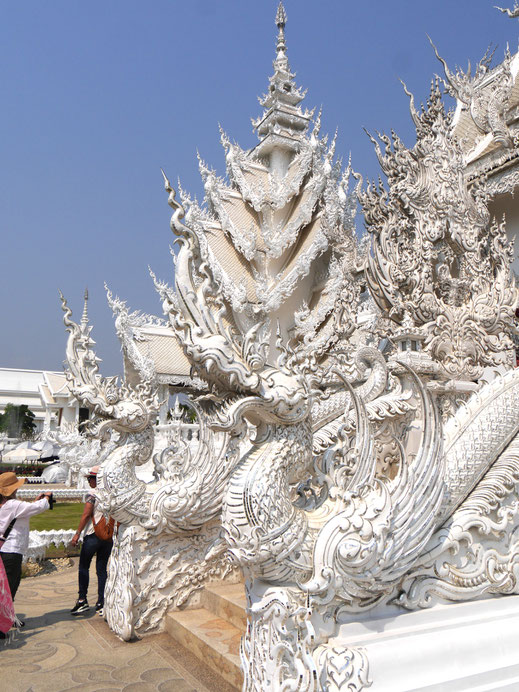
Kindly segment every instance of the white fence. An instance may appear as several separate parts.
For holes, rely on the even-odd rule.
[[[29,532],[29,545],[27,553],[24,556],[24,560],[31,559],[41,561],[45,556],[46,549],[52,545],[58,546],[62,543],[67,547],[75,533],[74,529],[68,530],[31,531]]]
[[[51,489],[53,488],[46,485],[45,492],[52,492],[54,501],[58,502],[73,501],[83,501],[91,490],[87,488],[84,489],[70,488]],[[43,489],[37,487],[33,488],[23,487],[18,489],[16,497],[21,500],[28,501],[33,500],[41,494]]]

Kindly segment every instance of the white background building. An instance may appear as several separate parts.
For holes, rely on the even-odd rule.
[[[26,404],[35,416],[36,432],[40,432],[45,427],[52,429],[64,428],[77,423],[88,417],[86,409],[80,409],[79,404],[73,398],[68,387],[64,373],[60,372],[6,368],[0,368],[0,413],[3,413],[8,402],[17,405]]]

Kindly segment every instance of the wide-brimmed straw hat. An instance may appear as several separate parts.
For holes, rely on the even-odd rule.
[[[99,470],[99,467],[100,466],[96,465],[84,471],[84,475],[88,478],[89,477],[96,477]]]
[[[25,478],[18,479],[14,472],[6,472],[1,474],[0,475],[0,494],[7,497],[13,494],[19,487],[25,483]]]

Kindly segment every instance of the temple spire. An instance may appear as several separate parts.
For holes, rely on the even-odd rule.
[[[264,112],[253,124],[261,141],[255,150],[258,155],[263,157],[269,154],[274,147],[281,147],[288,151],[296,151],[301,138],[306,132],[313,112],[302,111],[299,105],[306,93],[299,88],[295,82],[295,75],[291,70],[288,60],[285,33],[287,15],[283,5],[281,1],[277,9],[275,21],[278,31],[276,43],[276,57],[273,62],[274,74],[270,77],[268,92],[258,100],[264,108]]]
[[[286,25],[287,15],[282,2],[280,2],[276,14],[276,24],[278,28],[277,49],[277,57],[274,66],[287,70],[289,70],[288,60],[286,56],[286,46],[284,30]]]
[[[88,325],[88,288],[85,288],[84,299],[84,306],[81,321],[81,326],[84,327]]]

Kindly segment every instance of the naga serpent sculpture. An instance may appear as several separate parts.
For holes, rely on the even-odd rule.
[[[122,598],[107,598],[107,620],[125,640],[135,635],[133,586],[139,566],[132,557],[132,530],[144,532],[142,542],[196,540],[196,532],[213,521],[214,531],[204,545],[203,563],[231,558],[246,574],[249,624],[241,647],[246,689],[315,689],[336,654],[325,648],[341,613],[354,613],[390,602],[411,608],[429,605],[433,589],[455,599],[517,590],[514,539],[505,545],[494,576],[485,568],[496,553],[477,549],[478,579],[467,578],[473,555],[446,575],[445,549],[455,552],[460,543],[477,544],[473,529],[479,522],[489,534],[505,523],[507,535],[515,534],[514,511],[482,520],[484,502],[490,515],[512,492],[517,469],[519,372],[511,369],[513,320],[519,293],[510,272],[512,253],[502,224],[491,223],[484,192],[466,187],[463,159],[435,82],[426,109],[410,110],[418,132],[414,149],[382,135],[383,149],[372,139],[390,187],[356,185],[372,241],[369,252],[357,241],[354,229],[355,205],[347,188],[351,167],[343,175],[334,159],[335,143],[319,137],[320,115],[310,135],[307,130],[313,114],[299,109],[304,94],[296,85],[286,57],[284,9],[280,5],[274,74],[262,102],[266,112],[255,124],[261,143],[246,153],[222,134],[229,181],[222,180],[200,160],[206,195],[204,209],[180,190],[180,201],[165,174],[172,229],[181,245],[175,260],[175,291],[153,277],[165,313],[195,377],[206,385],[197,402],[201,433],[196,451],[169,450],[156,459],[156,481],[141,482],[134,469],[152,457],[158,400],[151,365],[136,348],[134,366],[142,381],[134,386],[99,376],[88,325],[74,323],[64,298],[69,383],[74,395],[93,410],[88,434],[112,436],[113,447],[98,476],[102,507],[124,527],[116,573],[126,586]],[[442,423],[435,391],[450,394],[478,391]],[[368,683],[363,655],[350,651],[360,688]],[[392,475],[379,469],[387,453],[386,438],[396,459]],[[499,373],[488,385],[480,379],[487,365]],[[397,352],[406,338],[413,353]],[[118,320],[129,322],[119,301]],[[362,316],[368,304],[372,321]],[[112,614],[123,607],[125,618]]]

